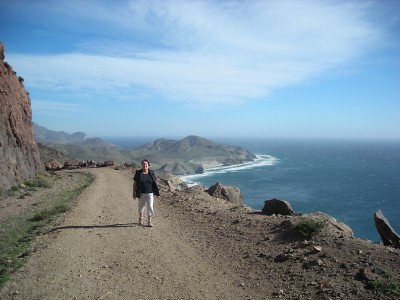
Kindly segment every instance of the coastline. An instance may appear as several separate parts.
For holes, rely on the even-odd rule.
[[[200,184],[206,186],[214,185],[218,181],[225,185],[239,187],[244,197],[244,202],[255,209],[261,209],[265,200],[276,198],[288,201],[296,212],[322,211],[349,225],[354,230],[356,237],[363,237],[376,242],[379,238],[374,226],[373,215],[378,209],[382,210],[396,231],[400,233],[400,211],[392,208],[397,207],[396,199],[400,198],[400,190],[398,186],[400,179],[400,169],[396,168],[400,163],[400,141],[370,140],[316,139],[228,138],[214,139],[216,142],[228,145],[236,145],[259,155],[269,154],[278,159],[276,165],[246,169],[246,164],[242,164],[226,167],[209,158],[205,163],[206,169],[204,173],[182,176],[182,179],[190,185]],[[124,148],[130,145],[140,145],[146,140],[140,138],[120,139],[120,146]]]
[[[217,164],[210,164],[204,167],[204,173],[200,174],[182,175],[178,176],[179,178],[190,186],[197,185],[200,184],[193,179],[208,177],[217,174],[221,174],[229,172],[234,172],[246,169],[250,169],[259,167],[275,165],[275,164],[279,163],[279,159],[271,155],[263,154],[256,154],[256,159],[250,162],[246,162],[239,164],[225,166],[219,163]]]

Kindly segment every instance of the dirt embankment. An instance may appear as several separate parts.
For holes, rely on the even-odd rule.
[[[198,187],[179,192],[164,191],[155,203],[156,215],[153,228],[139,226],[137,216],[137,202],[131,198],[131,174],[109,168],[88,170],[95,175],[95,182],[80,195],[75,207],[56,228],[39,237],[36,249],[31,255],[27,263],[0,293],[1,299],[274,299],[397,299],[395,295],[375,294],[360,278],[360,269],[370,270],[383,269],[399,281],[400,251],[345,236],[339,232],[328,230],[309,243],[297,238],[291,227],[296,217],[267,217],[211,197]],[[315,252],[313,246],[321,246],[321,251]]]

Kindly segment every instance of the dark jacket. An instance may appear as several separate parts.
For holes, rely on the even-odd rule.
[[[133,179],[136,183],[136,197],[140,198],[141,192],[141,183],[140,185],[142,173],[142,169],[135,171],[135,175]],[[152,180],[152,184],[153,194],[157,196],[160,196],[159,189],[157,183],[157,179],[153,171],[152,170],[148,170],[149,174]]]

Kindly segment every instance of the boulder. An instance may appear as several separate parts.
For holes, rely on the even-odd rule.
[[[374,215],[375,227],[376,225],[377,230],[380,235],[384,245],[391,246],[398,248],[400,248],[400,237],[394,230],[387,219],[384,216],[381,210],[379,208],[378,210]]]
[[[45,164],[45,169],[48,171],[55,171],[59,170],[63,168],[63,165],[56,160],[54,159],[52,159],[48,161]]]
[[[79,166],[80,162],[74,159],[71,159],[64,162],[64,168],[68,169],[72,169],[79,168]]]
[[[242,204],[243,196],[241,192],[240,193],[240,189],[234,186],[225,186],[218,182],[217,183],[209,188],[209,189],[205,191],[210,195],[214,197],[221,198],[229,202],[237,204]]]
[[[287,201],[274,198],[275,199],[266,200],[264,204],[264,206],[262,210],[262,213],[268,215],[274,215],[272,214],[279,215],[293,215],[294,211],[291,206]]]
[[[104,165],[107,166],[114,166],[115,165],[115,161],[113,160],[106,160],[105,162],[104,160]]]
[[[179,191],[187,188],[188,186],[187,184],[178,177],[168,172],[158,172],[158,170],[156,174],[158,179],[158,183],[160,187],[164,187],[166,190],[173,191]]]
[[[107,160],[101,163],[96,163],[96,167],[105,167],[114,166],[116,164],[114,160]]]

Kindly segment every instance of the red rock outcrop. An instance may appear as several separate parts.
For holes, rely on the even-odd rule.
[[[34,177],[37,172],[44,170],[44,166],[41,164],[39,151],[34,139],[32,120],[31,102],[28,94],[23,85],[23,79],[17,76],[10,65],[4,61],[4,46],[0,42],[0,190],[8,189],[20,180],[28,179]]]

